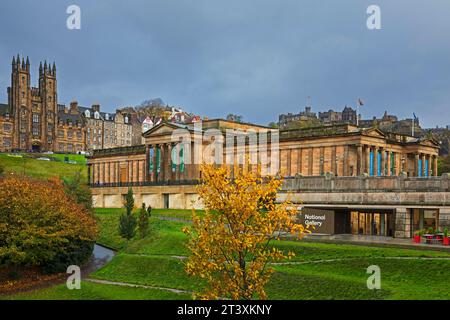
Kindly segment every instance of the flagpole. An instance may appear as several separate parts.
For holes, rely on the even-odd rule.
[[[413,117],[412,122],[412,135],[414,138],[415,132],[415,120]]]
[[[356,126],[359,127],[359,101],[357,104],[357,113]]]

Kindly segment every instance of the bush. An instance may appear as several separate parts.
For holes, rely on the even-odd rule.
[[[133,216],[132,211],[134,207],[134,201],[133,192],[130,187],[125,198],[125,203],[124,205],[126,209],[126,213],[120,216],[119,227],[119,232],[122,237],[128,240],[132,239],[136,233],[136,228],[137,222],[135,217]]]
[[[141,238],[145,238],[147,236],[148,232],[149,222],[149,218],[145,207],[145,203],[143,203],[142,206],[139,217],[138,224],[139,233]]]
[[[29,178],[9,177],[0,179],[0,265],[16,267],[25,266],[36,266],[47,272],[62,272],[71,264],[82,265],[90,255],[98,231],[95,220],[85,207],[76,203],[71,197],[64,192],[63,185],[58,181],[48,181],[34,180]]]
[[[93,208],[92,199],[92,194],[91,190],[87,184],[82,181],[81,173],[82,172],[78,171],[72,180],[64,180],[64,188],[67,194],[74,198],[77,203],[85,206],[89,210]]]

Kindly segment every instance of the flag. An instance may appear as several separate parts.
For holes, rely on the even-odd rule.
[[[365,103],[361,100],[363,99],[358,99],[358,104],[359,106],[363,106],[364,104]]]

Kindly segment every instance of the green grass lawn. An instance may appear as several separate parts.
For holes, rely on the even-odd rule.
[[[2,298],[6,300],[176,300],[180,299],[185,300],[192,298],[190,294],[179,294],[163,290],[142,288],[125,287],[121,287],[113,285],[100,284],[87,282],[81,282],[81,290],[68,290],[65,285],[59,285],[44,289],[34,291],[30,293],[22,293]]]
[[[36,159],[30,158],[26,154],[21,157],[12,157],[5,154],[0,154],[0,163],[4,168],[6,174],[24,174],[35,178],[44,179],[52,177],[58,177],[70,179],[74,176],[77,171],[81,171],[82,177],[87,180],[87,167],[83,164],[67,164],[62,162],[50,161],[41,161]],[[56,156],[60,156],[58,155],[45,155],[45,157]]]
[[[87,161],[85,155],[71,154],[50,154],[48,155],[42,155],[42,156],[55,159],[61,162],[64,162],[66,157],[68,157],[69,161],[74,161],[81,165],[85,165]]]
[[[294,264],[273,266],[276,271],[266,288],[270,299],[450,299],[450,260],[425,260],[416,258],[450,258],[450,254],[445,252],[340,244],[331,244],[296,241],[283,241],[275,243],[277,247],[295,252]],[[118,236],[118,218],[125,209],[99,209],[95,211],[101,227],[99,243],[119,250],[118,255],[105,267],[92,274],[91,278],[157,287],[173,288],[188,291],[195,291],[204,284],[199,279],[190,277],[184,272],[184,263],[180,256],[185,256],[189,254],[185,246],[186,237],[180,230],[189,222],[164,220],[158,217],[174,217],[187,219],[190,210],[154,210],[150,222],[151,227],[149,236],[141,240],[138,236],[128,242]],[[19,299],[51,299],[58,295],[63,299],[167,299],[190,298],[190,295],[183,295],[157,290],[126,288],[86,283],[86,291],[70,292],[62,285],[51,288],[14,296]],[[368,276],[366,270],[369,265],[378,265],[381,269],[381,290],[368,290],[366,284]],[[414,258],[416,259],[391,259],[394,257]]]

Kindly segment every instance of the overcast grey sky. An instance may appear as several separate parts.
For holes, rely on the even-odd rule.
[[[56,60],[58,71],[59,102],[64,104],[77,99],[81,105],[101,104],[104,110],[112,111],[121,106],[135,105],[148,98],[160,97],[167,103],[181,106],[195,113],[212,117],[224,117],[229,112],[243,115],[246,121],[264,124],[277,119],[281,112],[297,112],[306,105],[308,96],[312,97],[313,110],[343,109],[345,105],[354,106],[358,97],[367,102],[361,111],[364,117],[381,116],[386,109],[401,117],[411,117],[414,111],[426,127],[450,125],[449,107],[450,97],[450,1],[446,0],[319,0],[94,0],[0,0],[0,101],[7,102],[6,88],[10,83],[11,57],[17,53],[30,56],[33,82],[36,86],[39,60]],[[66,8],[72,4],[80,5],[82,12],[82,30],[66,29]],[[381,6],[382,30],[368,30],[366,26],[366,9],[371,3]]]

